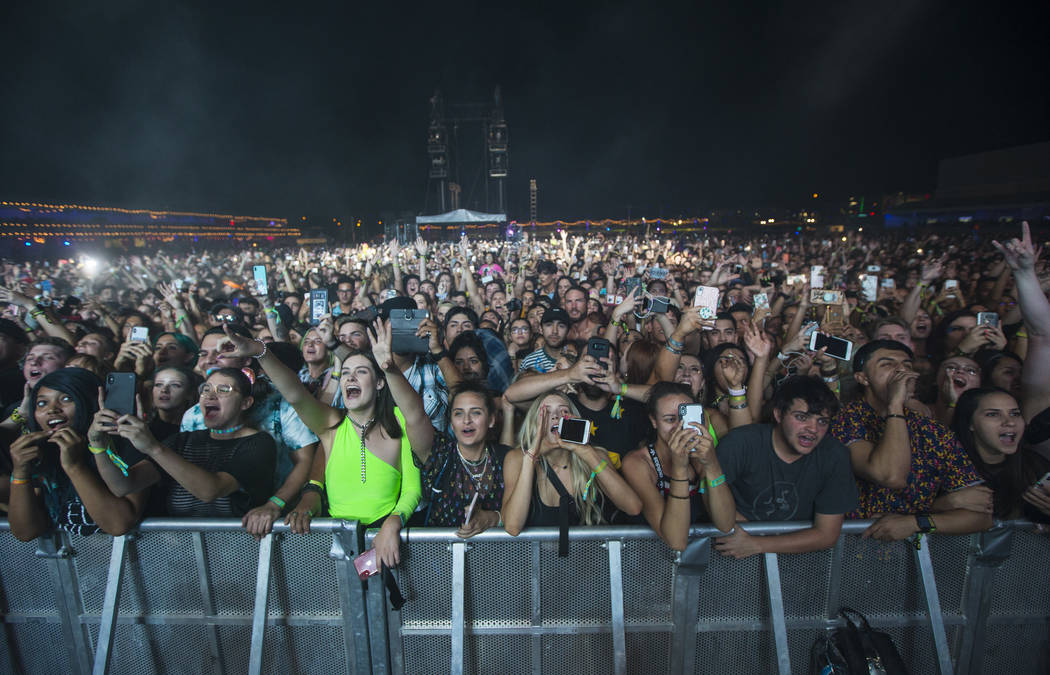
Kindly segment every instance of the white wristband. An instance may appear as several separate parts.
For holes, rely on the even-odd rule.
[[[746,395],[747,391],[746,387],[739,389],[735,389],[729,388],[728,391],[729,395],[734,397],[737,396],[742,396]]]

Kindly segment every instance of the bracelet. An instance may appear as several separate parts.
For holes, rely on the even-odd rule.
[[[323,490],[325,486],[323,482],[311,479],[308,482],[309,485],[313,485],[316,486],[322,490]]]
[[[443,350],[437,353],[430,353],[430,355],[432,362],[436,363],[442,360],[448,355],[448,350],[442,349]]]
[[[885,415],[886,419],[894,418],[898,418],[906,420],[908,418],[903,414],[899,414],[892,413]]]
[[[45,314],[44,310],[38,307],[37,307],[32,310],[31,309],[29,313],[31,317],[36,318],[40,317],[40,316]]]
[[[692,498],[689,496],[682,496],[671,494],[669,492],[668,496],[672,498],[683,500],[689,500]]]
[[[950,402],[945,406],[949,409],[953,409],[956,407],[956,403],[952,403]]]
[[[300,493],[304,495],[305,493],[310,492],[314,492],[318,494],[323,496],[324,489],[315,484],[315,481],[311,481],[302,487]]]
[[[496,513],[498,517],[498,522],[497,527],[503,527],[503,522],[502,515],[500,510],[496,510]]]
[[[591,473],[589,478],[585,486],[585,489],[583,493],[583,500],[586,501],[593,483],[597,475],[602,472],[607,464],[607,460],[602,460]]]
[[[533,462],[537,462],[537,457],[535,452],[530,453],[523,448],[522,447],[522,452],[524,456],[530,458]]]
[[[23,485],[30,484],[31,480],[29,479],[20,479],[16,478],[12,475],[10,478],[10,484],[15,485]]]
[[[683,350],[685,346],[684,343],[674,339],[671,337],[667,337],[667,344],[679,350]]]
[[[19,424],[23,426],[26,424],[27,420],[21,414],[18,408],[15,408],[10,415],[10,419]]]
[[[829,383],[834,383],[838,381],[839,379],[838,375],[833,375],[835,376],[825,376],[822,378],[824,382]]]
[[[726,477],[724,473],[719,476],[709,481],[708,482],[708,486],[712,488],[716,487],[725,483],[726,481]]]
[[[689,479],[688,478],[682,479],[668,478],[669,481],[674,482],[684,482],[688,483]]]
[[[729,388],[728,391],[730,397],[741,397],[746,395],[747,391],[747,387],[745,385],[742,389],[737,389]]]
[[[185,321],[186,317],[185,315],[182,316],[177,318],[174,324],[177,329],[184,321]]]
[[[118,455],[109,448],[104,448],[94,447],[89,445],[88,448],[91,453],[96,455],[105,453],[113,464],[118,468],[126,478],[129,474],[128,469],[129,465]]]
[[[664,349],[673,354],[676,355],[680,356],[683,352],[679,350],[674,348],[669,344],[665,344]]]
[[[282,511],[286,506],[286,502],[282,499],[276,495],[274,495],[269,498],[269,501],[278,506]]]
[[[268,352],[268,348],[265,342],[257,338],[253,338],[253,340],[259,343],[263,347],[263,351],[253,358],[259,359],[263,358]]]
[[[1020,329],[1015,333],[1015,337],[1020,338],[1028,338],[1028,334],[1027,333],[1024,329]]]
[[[741,405],[734,405],[730,404],[729,407],[732,410],[738,410],[747,409],[749,404],[745,403]]]

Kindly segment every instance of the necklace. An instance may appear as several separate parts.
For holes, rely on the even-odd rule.
[[[212,433],[221,435],[225,435],[234,433],[240,430],[244,427],[244,424],[240,424],[226,429],[211,429]]]
[[[477,491],[480,481],[486,473],[489,457],[488,447],[483,450],[482,456],[477,460],[469,460],[464,457],[457,443],[457,453],[464,468],[470,477]]]
[[[374,416],[363,424],[358,423],[350,417],[348,412],[346,417],[358,430],[360,446],[360,457],[361,479],[362,484],[366,482],[366,448],[364,442],[368,430],[375,420]]]

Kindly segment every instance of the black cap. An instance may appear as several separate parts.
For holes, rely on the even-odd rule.
[[[559,321],[567,325],[571,325],[570,317],[564,309],[557,307],[546,309],[541,318],[541,325],[551,322]]]
[[[397,296],[384,301],[379,307],[380,316],[384,318],[389,318],[391,310],[404,309],[409,309],[413,310],[418,309],[415,301],[411,298],[404,296]]]

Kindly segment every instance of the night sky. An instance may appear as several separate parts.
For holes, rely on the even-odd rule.
[[[938,159],[1050,139],[1050,67],[1045,3],[884,3],[857,0],[827,3],[685,3],[672,9],[625,4],[575,2],[507,9],[478,4],[333,3],[326,11],[310,3],[190,3],[101,2],[6,2],[0,8],[4,66],[0,71],[0,198],[283,216],[375,217],[385,211],[437,212],[436,197],[426,195],[428,99],[439,88],[448,102],[487,101],[501,84],[510,139],[509,214],[527,219],[529,177],[539,181],[539,219],[601,217],[694,215],[719,206],[804,204],[813,191],[832,202],[847,195],[935,189]],[[480,130],[461,128],[463,206],[484,207]]]

